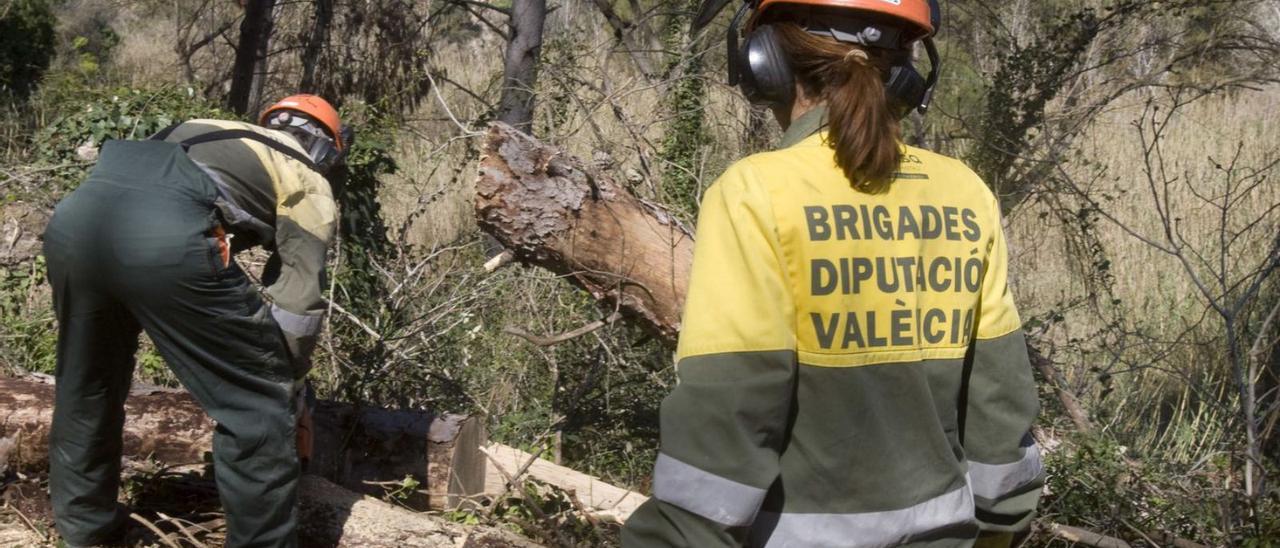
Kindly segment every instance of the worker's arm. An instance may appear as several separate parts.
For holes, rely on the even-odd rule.
[[[999,219],[999,209],[992,198],[993,227],[982,290],[976,336],[973,343],[963,436],[963,441],[980,524],[985,534],[1015,532],[1028,528],[1034,515],[1044,478],[1039,449],[1030,435],[1030,430],[1039,410],[1038,398],[1019,317],[1007,281],[1007,248]]]
[[[283,166],[283,159],[276,167],[276,175],[282,183],[277,187],[284,190],[278,200],[274,252],[270,265],[272,272],[265,280],[272,303],[271,311],[284,336],[296,374],[304,374],[310,367],[310,358],[327,309],[322,294],[324,288],[326,251],[336,226],[336,208],[327,182],[318,174],[293,161]]]
[[[678,384],[661,406],[661,448],[654,470],[653,497],[630,517],[623,531],[623,545],[631,547],[676,546],[739,546],[779,473],[779,456],[784,440],[796,375],[792,298],[780,259],[782,253],[768,196],[752,179],[749,166],[739,162],[706,192],[699,217],[693,265],[677,355]]]

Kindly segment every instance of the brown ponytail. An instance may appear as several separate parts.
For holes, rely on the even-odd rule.
[[[783,50],[787,53],[797,81],[808,97],[814,100],[824,100],[828,106],[828,144],[834,149],[836,161],[854,188],[870,193],[878,193],[887,190],[901,160],[902,152],[899,145],[900,129],[898,119],[891,111],[881,75],[886,63],[870,50],[810,34],[793,22],[775,23]]]

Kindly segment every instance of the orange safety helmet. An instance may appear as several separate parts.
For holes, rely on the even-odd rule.
[[[932,35],[937,31],[934,20],[937,15],[929,0],[760,0],[745,28],[748,32],[756,27],[764,15],[772,9],[791,7],[810,7],[857,11],[866,14],[878,14],[905,23],[908,31],[903,37],[909,43]]]
[[[794,19],[809,32],[847,43],[889,51],[894,61],[883,76],[890,107],[902,118],[912,110],[927,111],[940,73],[941,60],[932,38],[941,25],[940,0],[744,0],[729,24],[726,37],[729,84],[738,86],[748,100],[754,104],[772,107],[790,106],[794,99],[795,81],[790,62],[778,42],[775,29],[765,24],[776,18],[774,12],[783,12],[783,18]],[[731,0],[704,0],[693,21],[693,31],[706,27]],[[929,76],[923,76],[915,69],[907,53],[916,42],[923,43],[931,64]],[[745,17],[746,24],[739,27]]]
[[[263,111],[259,119],[259,125],[266,125],[271,114],[284,110],[290,110],[299,112],[318,122],[329,134],[334,141],[335,146],[339,152],[344,152],[347,145],[343,139],[343,128],[338,111],[326,100],[316,95],[308,94],[297,94],[283,98]]]

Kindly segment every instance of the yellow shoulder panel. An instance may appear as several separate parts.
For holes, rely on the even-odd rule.
[[[704,194],[698,221],[694,258],[677,353],[678,358],[719,353],[794,349],[792,284],[783,270],[782,254],[769,195],[762,187],[749,163],[742,161],[732,166]]]
[[[328,182],[320,175],[297,161],[260,143],[246,140],[245,144],[254,152],[273,183],[277,201],[277,218],[287,218],[309,233],[327,243],[331,240],[336,224],[337,211]],[[235,129],[252,131],[295,149],[300,153],[306,153],[294,138],[283,132],[244,122],[224,120],[204,119],[193,121],[225,129]]]

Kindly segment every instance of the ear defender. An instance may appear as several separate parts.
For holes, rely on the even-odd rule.
[[[929,91],[929,86],[926,79],[908,62],[905,64],[896,65],[891,67],[885,80],[886,96],[890,103],[890,107],[899,118],[905,117],[914,109],[927,107],[926,99]]]
[[[757,26],[746,34],[743,44],[739,47],[739,25],[746,15],[761,6],[759,0],[748,0],[739,9],[729,25],[727,44],[729,83],[738,86],[750,103],[770,107],[787,107],[795,100],[795,77],[785,52],[782,48],[775,28],[768,24]],[[883,77],[890,107],[900,119],[916,109],[923,113],[928,109],[939,74],[940,58],[931,36],[925,35],[922,40],[931,63],[930,74],[926,77],[921,75],[906,55],[895,61]],[[862,35],[852,35],[833,29],[824,32],[841,41],[848,41],[873,47],[902,51],[903,45],[896,30],[878,25],[869,25]],[[938,0],[928,0],[930,32],[936,32],[942,22]],[[723,2],[713,2],[718,6],[723,7]],[[875,35],[867,34],[874,29]]]
[[[789,107],[795,99],[795,80],[789,61],[777,38],[777,31],[774,27],[766,25],[751,32],[742,48],[737,53],[741,79],[739,85],[745,97],[752,103],[771,107]]]

